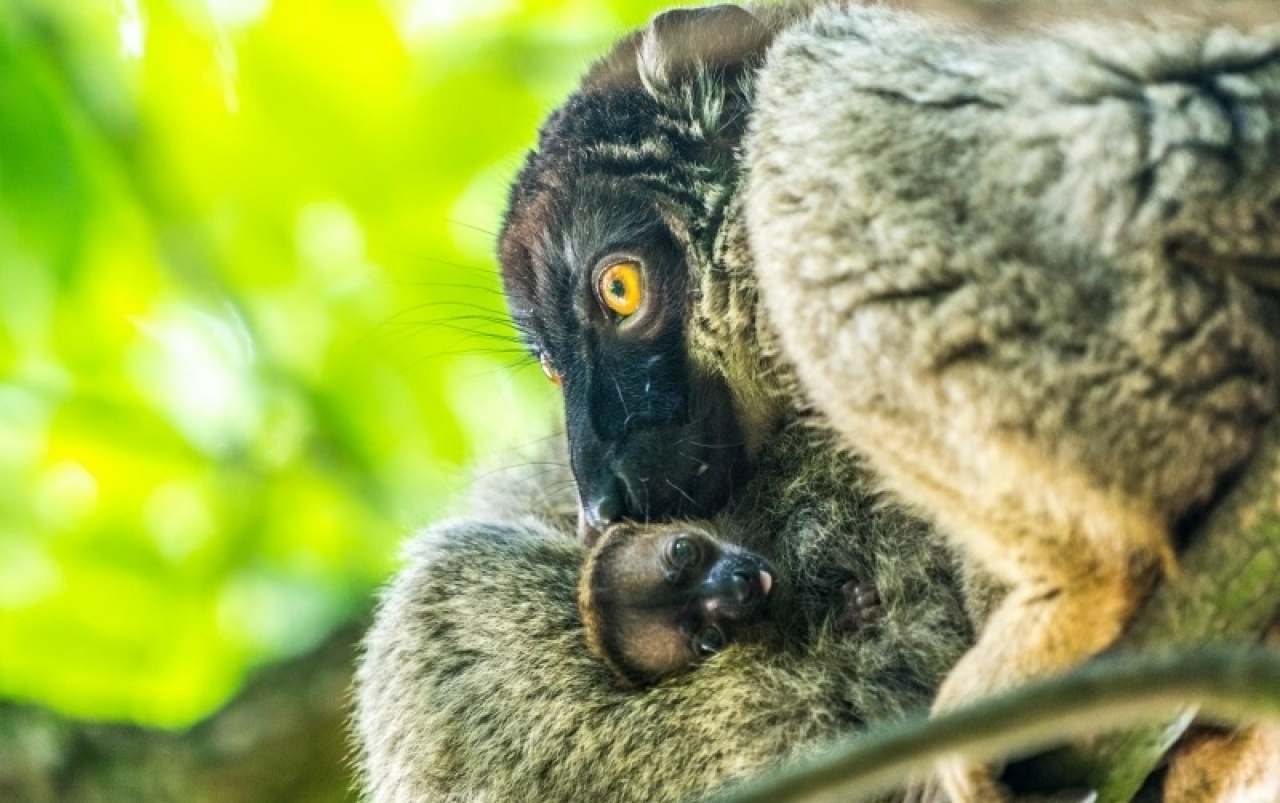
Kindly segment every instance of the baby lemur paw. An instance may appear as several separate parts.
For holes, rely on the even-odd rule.
[[[843,603],[841,610],[836,620],[836,626],[839,632],[846,634],[859,632],[879,620],[882,610],[881,599],[874,583],[850,581],[842,585],[841,592]]]

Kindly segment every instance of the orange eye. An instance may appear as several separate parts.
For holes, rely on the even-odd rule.
[[[558,386],[562,384],[562,376],[555,368],[546,354],[539,354],[539,361],[543,372],[551,382]]]
[[[632,261],[623,261],[606,268],[599,276],[597,290],[602,303],[616,314],[625,318],[638,311],[643,299],[642,276],[639,263]]]

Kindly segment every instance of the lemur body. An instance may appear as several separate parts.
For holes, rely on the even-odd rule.
[[[833,4],[783,33],[768,20],[729,6],[668,14],[616,48],[547,124],[514,189],[500,252],[512,314],[545,367],[563,380],[571,451],[587,535],[617,520],[710,515],[729,499],[778,424],[814,405],[900,499],[925,513],[975,560],[1013,588],[940,695],[942,709],[1077,663],[1111,643],[1151,586],[1174,566],[1170,531],[1249,457],[1280,402],[1280,158],[1280,35],[1273,24],[1238,31],[1206,17],[1155,12],[1150,19],[1070,19],[990,34],[887,7]],[[943,772],[955,800],[997,801],[1002,795],[982,769],[955,764]]]
[[[695,799],[789,759],[805,756],[828,740],[926,709],[944,673],[973,640],[953,556],[921,521],[879,500],[861,468],[835,449],[827,434],[790,426],[761,453],[759,469],[713,524],[736,544],[766,558],[779,577],[773,616],[787,639],[735,641],[690,671],[648,686],[623,685],[589,649],[576,604],[580,575],[589,550],[575,534],[574,507],[548,504],[543,491],[564,483],[544,473],[531,484],[490,479],[471,505],[474,516],[437,525],[409,542],[406,566],[383,596],[357,676],[356,725],[366,797],[372,803],[601,800],[642,803]],[[840,619],[847,609],[840,590],[850,577],[875,583],[882,597],[875,625],[850,637]]]
[[[927,514],[976,561],[1011,587],[974,648],[949,676],[936,705],[944,709],[1077,664],[1113,642],[1157,579],[1174,570],[1171,530],[1185,514],[1210,500],[1226,477],[1251,455],[1280,403],[1280,298],[1271,294],[1280,265],[1280,28],[1250,33],[1188,21],[1057,24],[1048,34],[991,37],[933,19],[870,8],[822,16],[779,41],[758,84],[748,162],[747,219],[761,296],[805,392],[896,494]],[[944,768],[944,782],[953,800],[992,801],[1000,794],[984,772],[958,763]]]

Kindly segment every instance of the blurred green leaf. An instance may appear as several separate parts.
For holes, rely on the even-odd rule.
[[[77,715],[181,726],[205,715],[235,691],[250,667],[304,650],[366,606],[395,563],[397,544],[411,529],[447,512],[476,461],[507,461],[557,426],[556,392],[526,360],[508,325],[491,255],[509,181],[545,114],[612,38],[656,9],[655,2],[384,0],[14,0],[0,5],[0,341],[0,695],[41,702]]]

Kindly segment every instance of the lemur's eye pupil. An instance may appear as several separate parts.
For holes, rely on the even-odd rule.
[[[695,551],[692,545],[687,538],[681,537],[675,539],[672,543],[670,549],[670,556],[672,564],[678,568],[683,568],[688,566],[694,559],[695,555]]]

